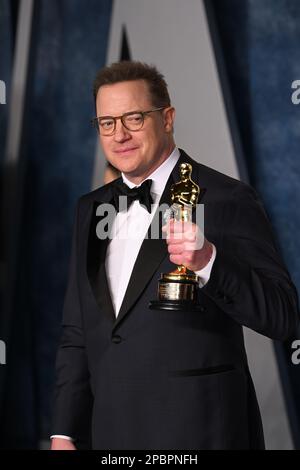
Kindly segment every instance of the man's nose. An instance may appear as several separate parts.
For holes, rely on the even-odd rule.
[[[127,130],[121,121],[122,120],[117,120],[116,125],[116,127],[114,135],[114,139],[118,142],[122,142],[127,140],[131,138],[131,136],[130,131]]]

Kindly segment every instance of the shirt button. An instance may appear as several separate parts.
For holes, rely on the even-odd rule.
[[[119,344],[122,340],[121,336],[117,335],[113,335],[115,336],[112,336],[112,342],[116,344]]]

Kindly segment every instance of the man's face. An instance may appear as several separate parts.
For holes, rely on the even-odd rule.
[[[144,124],[141,130],[135,131],[130,131],[125,128],[120,120],[117,120],[115,133],[110,136],[106,136],[100,135],[100,141],[105,155],[108,161],[115,167],[121,171],[130,179],[136,183],[143,180],[159,166],[168,156],[172,152],[174,145],[172,133],[174,116],[174,108],[168,108],[164,110],[151,113],[145,116]],[[149,93],[147,83],[141,80],[116,83],[112,85],[104,85],[99,89],[96,101],[97,116],[119,116],[132,111],[147,111],[157,108],[152,103]]]

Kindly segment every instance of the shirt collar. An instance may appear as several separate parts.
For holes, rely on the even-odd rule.
[[[151,193],[158,195],[162,194],[165,187],[167,181],[180,156],[179,150],[176,146],[169,156],[153,173],[149,175],[146,179],[152,179]],[[128,185],[131,188],[135,187],[136,185],[127,179],[125,175],[122,172],[122,178],[124,183]],[[142,181],[138,186],[139,186],[144,182]]]

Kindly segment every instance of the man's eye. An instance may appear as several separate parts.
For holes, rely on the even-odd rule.
[[[132,114],[134,115],[130,115],[126,117],[126,121],[133,124],[138,123],[140,123],[142,120],[142,115],[138,114]]]
[[[114,121],[112,120],[107,120],[103,121],[100,121],[100,126],[104,129],[109,129],[114,126]]]

